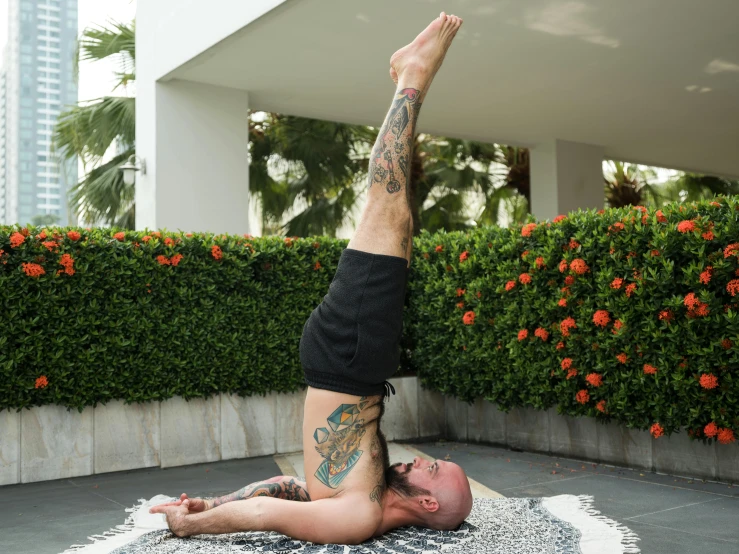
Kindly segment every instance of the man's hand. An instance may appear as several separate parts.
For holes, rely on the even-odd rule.
[[[155,506],[150,509],[150,513],[168,513],[168,509],[172,507],[179,507],[183,505],[186,505],[188,509],[188,513],[197,513],[205,511],[213,507],[211,501],[199,498],[190,499],[184,492],[179,499],[173,502],[166,503]]]

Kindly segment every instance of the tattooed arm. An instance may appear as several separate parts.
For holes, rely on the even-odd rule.
[[[210,499],[190,498],[184,493],[177,501],[161,504],[151,508],[150,513],[164,513],[167,507],[180,506],[185,500],[189,500],[189,513],[197,513],[206,511],[226,503],[238,500],[244,500],[256,497],[272,497],[287,500],[306,502],[311,501],[305,483],[289,476],[278,476],[265,481],[256,482],[230,494]]]
[[[210,499],[205,501],[208,509],[216,507],[228,502],[266,496],[287,500],[302,501],[300,502],[310,501],[310,497],[305,483],[289,476],[280,476],[264,481],[250,484],[237,491],[221,497]]]

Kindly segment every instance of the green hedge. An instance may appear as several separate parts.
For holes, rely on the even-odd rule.
[[[705,426],[713,422],[707,433],[730,442],[739,427],[739,243],[739,209],[736,198],[692,206],[670,206],[657,213],[639,209],[575,213],[554,223],[531,224],[511,229],[490,228],[468,233],[424,234],[415,242],[416,257],[411,276],[411,299],[407,315],[408,342],[414,364],[425,385],[468,401],[484,396],[506,410],[518,405],[544,409],[558,404],[560,413],[618,420],[633,428],[650,429],[656,437],[686,427],[691,436],[705,438]]]
[[[686,426],[692,436],[717,435],[726,442],[739,427],[739,274],[739,244],[739,202],[731,197],[718,202],[669,207],[658,213],[627,209],[576,213],[556,221],[508,229],[490,228],[461,233],[422,234],[415,242],[405,326],[403,371],[416,371],[428,387],[467,400],[485,396],[505,410],[515,406],[558,407],[562,413],[617,420],[637,428],[651,428],[657,436]],[[303,383],[297,348],[304,321],[326,292],[346,240],[253,238],[224,235],[0,227],[0,410],[53,403],[78,408],[114,399],[138,402],[180,396],[192,398],[226,391],[244,395],[297,390]]]

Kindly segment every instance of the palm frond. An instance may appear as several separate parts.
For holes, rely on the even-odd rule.
[[[102,158],[114,142],[118,140],[120,148],[128,149],[135,143],[135,99],[127,97],[106,97],[99,100],[71,107],[60,115],[52,139],[55,151],[61,154],[63,160],[78,157],[85,163]]]

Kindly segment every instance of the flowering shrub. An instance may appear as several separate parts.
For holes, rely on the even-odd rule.
[[[57,404],[77,408],[117,399],[135,402],[159,400],[178,395],[190,398],[228,392],[244,395],[296,391],[304,383],[297,350],[304,321],[326,293],[346,242],[327,238],[296,239],[289,248],[280,237],[252,239],[239,236],[158,232],[38,228],[0,227],[0,393],[0,409],[16,409],[34,405]]]
[[[686,428],[694,438],[716,440],[731,441],[739,431],[739,208],[738,198],[721,198],[716,207],[708,202],[667,206],[658,211],[628,208],[573,213],[551,225],[530,223],[509,229],[487,228],[466,232],[422,234],[416,241],[409,285],[410,295],[405,324],[407,350],[412,353],[409,363],[428,387],[469,401],[482,396],[504,410],[523,405],[545,410],[556,405],[561,413],[620,422],[634,428],[650,430],[656,438]],[[483,291],[482,299],[468,298],[464,308],[486,324],[464,325],[454,305],[456,288]],[[463,251],[471,257],[462,265],[456,260]]]
[[[574,213],[552,225],[530,223],[513,229],[483,228],[465,232],[422,234],[414,240],[400,369],[417,373],[428,388],[466,400],[484,397],[506,410],[520,405],[544,409],[557,405],[560,413],[616,421],[662,436],[686,427],[694,438],[735,444],[739,419],[739,200],[730,197],[718,203],[664,207],[659,213],[627,208]],[[0,409],[53,403],[78,408],[115,399],[137,402],[180,396],[192,398],[224,392],[244,395],[296,391],[303,383],[297,347],[305,320],[326,293],[346,241],[325,238],[295,239],[131,231],[25,228],[0,226]],[[693,229],[677,230],[682,221],[690,221]]]

